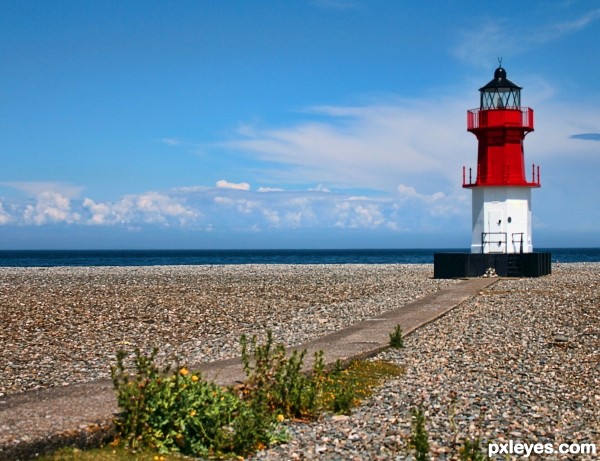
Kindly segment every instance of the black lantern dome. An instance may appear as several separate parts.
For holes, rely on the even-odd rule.
[[[494,71],[494,79],[478,90],[481,92],[480,105],[480,110],[501,109],[520,109],[521,105],[520,90],[523,89],[506,78],[506,70],[500,66]]]

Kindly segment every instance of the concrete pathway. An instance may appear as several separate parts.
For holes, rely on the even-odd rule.
[[[27,459],[66,444],[75,444],[82,447],[97,445],[112,436],[112,418],[118,410],[113,385],[108,379],[89,383],[22,393],[0,398],[0,460]],[[401,325],[404,336],[420,327],[435,320],[498,280],[497,278],[475,278],[463,281],[372,319],[360,322],[342,330],[326,335],[295,349],[307,349],[306,365],[310,366],[315,351],[323,350],[326,364],[332,364],[339,360],[346,362],[353,359],[373,356],[389,346],[389,336],[397,325]],[[204,376],[223,385],[228,385],[245,380],[240,359],[232,359],[200,364],[191,368],[201,370]]]

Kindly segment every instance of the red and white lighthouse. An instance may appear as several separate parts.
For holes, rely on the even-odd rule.
[[[521,88],[509,80],[500,62],[492,80],[480,89],[480,106],[476,109],[469,110],[467,114],[467,129],[477,137],[478,143],[477,169],[463,167],[463,187],[472,190],[472,235],[470,252],[446,252],[434,253],[434,278],[479,277],[493,270],[497,275],[511,277],[535,277],[551,274],[551,254],[547,252],[533,252],[531,190],[541,186],[539,167],[532,165],[530,181],[526,176],[529,170],[526,166],[523,146],[526,135],[534,130],[534,116],[533,109],[521,106]]]
[[[508,254],[533,252],[532,233],[531,190],[540,187],[540,178],[539,167],[532,165],[530,182],[526,177],[524,149],[524,137],[534,130],[534,114],[532,109],[521,106],[521,87],[508,80],[505,69],[500,66],[495,70],[493,79],[480,89],[480,108],[467,111],[467,129],[477,137],[478,145],[477,170],[463,168],[463,187],[472,189],[472,235],[471,252],[486,254],[493,253]]]

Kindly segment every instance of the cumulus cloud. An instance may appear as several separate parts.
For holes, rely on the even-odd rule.
[[[335,211],[338,219],[335,223],[336,227],[350,228],[371,229],[380,227],[385,221],[380,205],[375,203],[357,203],[354,201],[343,201],[337,204]]]
[[[24,204],[13,203],[10,207],[0,202],[0,225],[25,225],[64,224],[73,226],[118,227],[137,230],[154,227],[190,229],[200,232],[224,230],[228,232],[240,231],[330,229],[383,230],[401,232],[427,216],[436,215],[441,217],[439,225],[463,213],[459,208],[451,209],[448,204],[451,200],[442,193],[424,194],[413,187],[401,185],[396,193],[375,198],[329,190],[271,190],[253,191],[242,188],[214,188],[199,186],[126,195],[114,202],[97,200],[87,197],[82,200],[72,200],[49,190]]]
[[[397,188],[399,203],[410,203],[417,204],[428,215],[433,217],[454,216],[466,216],[468,211],[470,211],[470,197],[464,193],[458,192],[448,195],[443,192],[439,191],[430,194],[420,193],[414,187],[401,184]]]
[[[8,223],[12,221],[12,217],[9,214],[9,213],[4,210],[4,206],[2,202],[0,200],[0,225],[8,224]]]
[[[112,224],[114,215],[110,205],[105,203],[96,203],[91,199],[85,198],[82,205],[84,208],[88,209],[90,213],[90,217],[87,219],[87,223],[97,225],[101,225]]]
[[[415,188],[411,186],[407,186],[401,183],[397,188],[399,195],[402,199],[415,199],[420,200],[426,203],[430,203],[434,202],[439,201],[445,198],[445,194],[439,191],[434,193],[430,195],[418,193]]]
[[[43,225],[49,223],[65,223],[69,224],[74,223],[80,220],[80,215],[71,210],[71,206],[70,199],[52,191],[46,191],[39,194],[36,198],[35,203],[26,205],[23,215],[23,220],[25,224]]]
[[[101,225],[124,224],[130,225],[151,224],[169,225],[178,224],[184,226],[191,224],[200,216],[201,212],[184,204],[182,199],[176,196],[155,192],[149,192],[139,195],[129,195],[124,197],[116,203],[96,203],[93,199],[86,198],[82,205],[89,213],[87,224]]]
[[[234,207],[239,213],[248,214],[252,213],[254,210],[260,206],[259,202],[250,199],[244,198],[234,198],[228,197],[218,196],[214,198],[214,202],[219,205],[223,205],[227,207]]]
[[[241,190],[246,190],[244,191],[250,190],[250,184],[249,184],[245,182],[239,183],[235,183],[229,182],[225,180],[219,180],[216,184],[217,189],[218,188],[228,189]]]

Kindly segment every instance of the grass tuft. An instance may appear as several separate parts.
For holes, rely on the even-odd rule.
[[[397,348],[397,349],[405,347],[404,346],[404,342],[402,330],[401,325],[397,324],[395,328],[394,332],[390,334],[390,346],[393,348]]]

